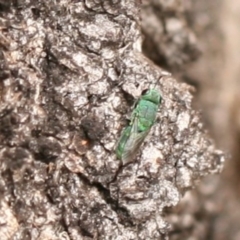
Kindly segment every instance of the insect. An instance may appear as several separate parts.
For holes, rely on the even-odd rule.
[[[156,119],[158,108],[161,102],[161,96],[158,90],[154,89],[149,89],[141,96],[136,105],[131,115],[130,122],[128,126],[124,129],[119,140],[116,150],[117,157],[125,164],[131,161],[140,146],[149,132],[154,123]]]

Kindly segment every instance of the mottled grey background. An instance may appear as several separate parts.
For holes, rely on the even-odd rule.
[[[196,210],[186,216],[181,211],[191,189],[205,176],[221,171],[225,157],[222,151],[216,149],[209,135],[204,129],[200,114],[192,108],[193,95],[199,85],[190,78],[182,75],[184,66],[200,56],[201,48],[195,31],[189,23],[195,8],[187,1],[128,1],[104,0],[17,1],[12,0],[8,2],[0,1],[0,138],[0,190],[1,194],[0,231],[0,239],[127,239],[187,239],[187,237],[205,235],[197,230],[203,226],[194,217]],[[163,100],[154,125],[132,163],[124,165],[116,158],[115,147],[134,104],[143,91],[153,86],[160,90]],[[199,200],[190,195],[194,207]],[[182,78],[196,87],[181,83]],[[146,56],[142,53],[142,44]],[[184,195],[184,200],[179,204]]]

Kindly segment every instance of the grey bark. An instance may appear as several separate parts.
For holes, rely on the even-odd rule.
[[[0,239],[163,239],[168,239],[170,233],[175,231],[166,218],[171,215],[167,210],[178,204],[185,192],[193,187],[204,176],[218,172],[223,168],[224,154],[216,149],[203,128],[198,112],[192,109],[191,87],[177,82],[170,73],[156,66],[141,53],[142,40],[140,20],[140,11],[141,3],[137,1],[72,1],[68,0],[54,1],[30,1],[19,1],[1,2],[1,33],[0,37],[1,55],[0,89],[1,93],[0,118],[0,188],[1,192]],[[127,123],[127,115],[131,113],[132,107],[143,91],[154,86],[160,90],[163,100],[159,110],[157,120],[132,163],[124,165],[116,158],[115,147],[122,130]],[[163,25],[167,30],[162,32],[163,37],[170,33],[165,26],[181,26],[181,19],[176,18],[169,23],[163,12]],[[167,63],[181,63],[182,56],[172,59],[166,52]],[[168,50],[178,49],[180,56],[182,50],[175,44]],[[182,30],[178,28],[175,34],[181,37]]]

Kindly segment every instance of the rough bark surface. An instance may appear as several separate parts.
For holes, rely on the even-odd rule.
[[[53,1],[15,1],[6,2],[0,1],[0,45],[1,49],[0,70],[0,189],[1,193],[0,230],[0,239],[127,239],[168,239],[170,233],[176,233],[179,227],[173,224],[171,208],[177,205],[186,191],[192,188],[204,176],[218,172],[223,168],[224,154],[216,149],[204,130],[198,113],[192,109],[191,87],[186,84],[180,84],[167,72],[156,66],[141,53],[142,38],[140,20],[141,1],[88,0],[82,1],[67,0]],[[124,165],[116,158],[115,147],[122,130],[127,123],[127,116],[143,91],[152,87],[159,89],[163,99],[155,124],[131,164]],[[157,51],[163,51],[166,65],[177,66],[191,60],[198,50],[184,52],[185,46],[195,46],[194,33],[186,30],[183,17],[167,19],[172,10],[165,11],[163,1],[152,1],[159,4],[162,16],[161,24],[165,27],[162,36],[173,41],[160,41],[164,44]],[[180,5],[175,5],[176,9],[180,9]]]
[[[145,53],[154,60],[157,64],[162,65],[171,70],[180,79],[193,85],[196,89],[194,101],[195,106],[202,109],[203,118],[206,125],[218,146],[224,149],[231,154],[231,161],[227,161],[223,173],[219,176],[208,176],[195,191],[188,192],[173,213],[169,219],[175,226],[170,239],[211,239],[222,240],[229,239],[233,240],[240,239],[239,183],[240,129],[239,87],[240,41],[240,3],[234,0],[190,1],[153,1],[147,4],[148,8],[153,9],[154,17],[149,14],[155,26],[161,25],[161,19],[158,9],[168,12],[168,17],[182,18],[188,32],[195,35],[193,39],[198,41],[190,46],[200,50],[201,55],[195,63],[189,63],[190,58],[184,58],[188,64],[184,66],[184,62],[178,61],[178,66],[171,63],[177,62],[175,56],[175,61],[166,59],[166,54],[158,50],[158,54],[156,54],[156,49],[164,49],[163,46],[164,41],[156,41],[153,49],[146,48]],[[158,33],[158,38],[163,39],[164,34],[159,34],[158,28],[145,38],[146,44],[143,46],[148,47],[147,42],[155,42],[151,39],[156,39],[156,33]],[[175,51],[180,56],[186,54],[186,51]],[[180,42],[180,34],[176,34],[179,43],[184,43],[183,38]],[[143,33],[147,33],[151,28],[148,27]],[[175,46],[169,45],[170,49]],[[181,30],[182,35],[185,32]],[[189,31],[190,28],[193,32]]]

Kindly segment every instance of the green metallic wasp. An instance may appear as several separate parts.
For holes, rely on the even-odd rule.
[[[149,132],[151,128],[155,122],[158,109],[161,102],[161,96],[158,90],[154,89],[149,89],[141,96],[137,103],[135,108],[132,113],[130,120],[130,124],[124,129],[119,140],[116,151],[117,157],[122,160],[123,164],[130,162],[134,156],[136,152],[142,143]]]

